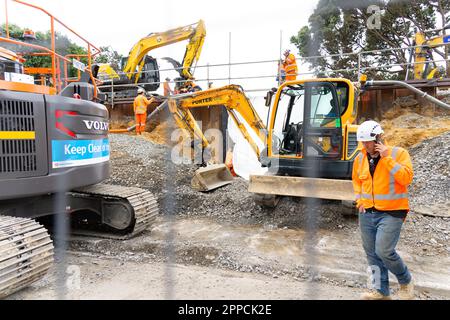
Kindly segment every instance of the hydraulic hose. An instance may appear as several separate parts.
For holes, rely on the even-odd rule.
[[[417,94],[421,97],[424,98],[438,106],[448,110],[450,110],[450,105],[445,103],[442,101],[424,92],[405,82],[396,80],[370,80],[365,83],[365,86],[373,86],[378,85],[383,86],[394,85],[398,85],[406,88],[412,91]]]

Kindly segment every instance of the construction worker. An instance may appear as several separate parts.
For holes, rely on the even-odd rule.
[[[289,81],[296,80],[298,70],[295,56],[291,53],[289,49],[286,49],[284,53],[285,58],[283,61],[282,66],[286,74],[286,81]]]
[[[136,134],[140,136],[142,132],[145,131],[146,120],[147,114],[147,108],[154,100],[153,96],[150,100],[147,99],[145,95],[145,91],[142,87],[137,90],[138,95],[137,96],[134,100],[133,106],[135,115],[136,127]]]
[[[180,89],[180,93],[186,93],[200,91],[202,90],[201,87],[194,83],[195,78],[192,77],[186,80],[186,81]]]
[[[168,96],[174,94],[174,92],[170,87],[169,83],[171,80],[171,79],[167,77],[165,80],[164,84],[163,82],[164,96]]]
[[[373,287],[367,292],[363,294],[361,298],[367,300],[390,300],[388,270],[395,275],[400,285],[399,299],[414,299],[414,286],[411,275],[407,267],[396,251],[395,247],[399,239],[401,228],[409,211],[407,186],[413,181],[413,171],[409,153],[405,149],[398,147],[391,147],[384,144],[381,136],[383,131],[379,123],[370,120],[362,123],[357,129],[357,139],[364,147],[354,160],[352,178],[359,216],[359,222],[363,247],[367,256]]]
[[[193,92],[200,91],[202,90],[200,86],[199,86],[194,82],[195,78],[193,77],[191,77],[186,83],[187,88],[187,92]]]

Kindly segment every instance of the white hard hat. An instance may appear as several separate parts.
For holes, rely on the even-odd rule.
[[[143,93],[146,91],[142,88],[138,88],[137,92],[138,94]]]
[[[357,131],[357,141],[375,141],[377,135],[384,133],[382,129],[380,124],[375,121],[371,120],[363,122],[358,128]]]

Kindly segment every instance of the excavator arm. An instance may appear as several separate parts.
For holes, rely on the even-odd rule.
[[[145,63],[145,57],[149,51],[178,42],[185,40],[190,39],[186,49],[182,64],[183,68],[181,72],[182,76],[187,79],[192,77],[191,70],[190,71],[192,64],[198,60],[200,55],[206,33],[206,29],[203,21],[200,19],[198,23],[169,30],[164,32],[152,33],[138,41],[131,50],[126,64],[123,69],[129,79],[134,81],[134,84],[138,82],[139,76]]]
[[[186,79],[192,78],[193,76],[191,72],[191,67],[199,60],[202,48],[206,34],[206,29],[204,24],[202,20],[200,20],[193,32],[189,42],[186,48],[185,55],[184,55],[182,64],[183,68],[181,72],[182,77]]]
[[[250,134],[238,115],[246,122],[262,142],[266,143],[267,129],[249,100],[246,96],[241,86],[237,85],[229,85],[224,87],[201,91],[186,95],[178,96],[173,96],[169,98],[169,110],[173,115],[178,126],[189,131],[194,138],[201,139],[204,147],[208,147],[209,143],[202,131],[195,121],[190,109],[201,107],[225,107],[228,113],[236,125],[257,155],[259,156],[260,152],[259,147]]]
[[[415,64],[414,65],[414,79],[432,79],[437,70],[436,65],[432,58],[431,48],[432,49],[439,51],[435,48],[446,45],[450,42],[450,35],[443,35],[434,37],[427,39],[423,32],[419,32],[415,34],[414,44],[417,46],[414,51]],[[430,68],[429,64],[430,62],[434,64],[434,68]],[[450,26],[447,26],[443,29],[449,29]]]

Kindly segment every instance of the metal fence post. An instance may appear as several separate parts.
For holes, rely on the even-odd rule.
[[[111,107],[113,110],[114,106],[114,77],[112,77],[111,90]]]
[[[358,78],[357,80],[358,82],[361,77],[361,53],[358,53]]]
[[[229,84],[231,84],[231,32],[229,32],[229,65],[228,63],[229,70],[228,81],[229,79]]]
[[[207,87],[209,90],[210,86],[210,82],[209,78],[210,80],[209,73],[209,63],[207,63]]]

